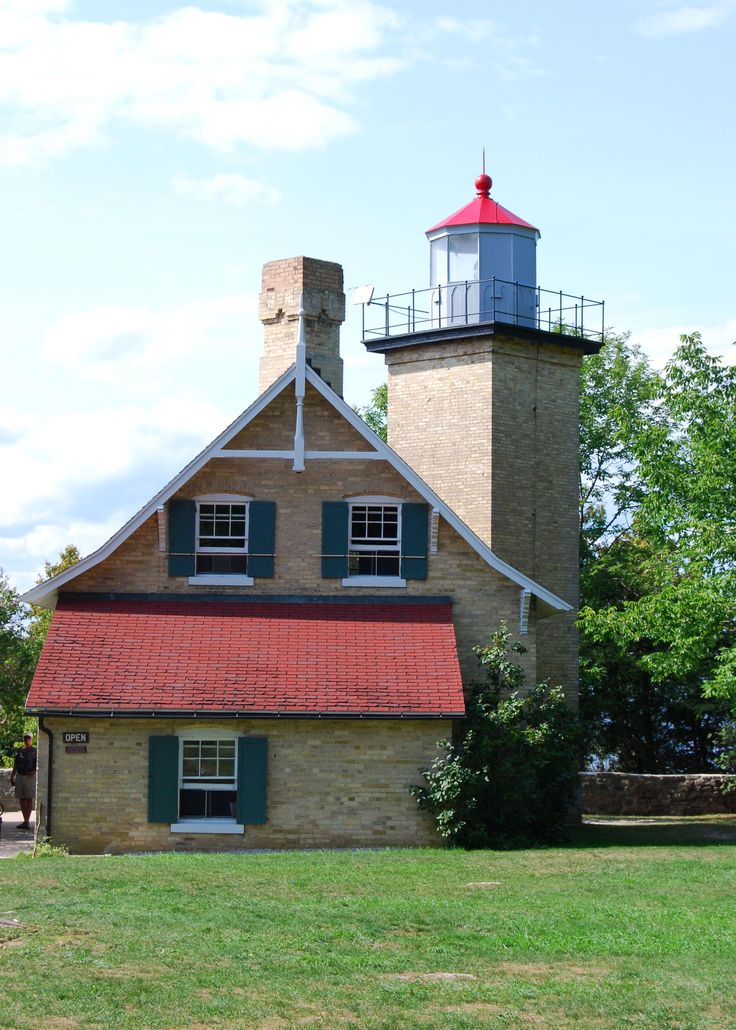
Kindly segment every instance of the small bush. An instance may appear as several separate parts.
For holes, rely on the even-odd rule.
[[[524,673],[510,658],[512,652],[523,653],[525,649],[518,643],[511,644],[507,628],[503,624],[488,647],[474,649],[486,673],[486,681],[473,687],[468,703],[462,739],[455,743],[440,742],[441,752],[428,770],[422,771],[427,785],[411,788],[419,806],[431,813],[441,834],[452,844],[465,848],[508,848],[560,843],[567,838],[565,824],[577,792],[580,734],[577,720],[565,701],[561,690],[542,683],[523,693]]]
[[[62,845],[54,845],[50,837],[44,837],[38,839],[32,852],[21,852],[16,855],[16,859],[27,860],[37,858],[60,857],[67,857],[69,853],[68,848]]]

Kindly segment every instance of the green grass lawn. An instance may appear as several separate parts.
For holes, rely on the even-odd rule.
[[[17,1028],[128,1027],[373,1027],[736,1027],[736,817],[708,821],[583,827],[570,848],[508,852],[392,851],[12,859],[0,863],[0,920],[19,919],[21,927],[0,926],[0,1026]]]

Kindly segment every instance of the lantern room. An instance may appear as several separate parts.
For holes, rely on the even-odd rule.
[[[471,202],[428,230],[426,234],[430,244],[430,285],[433,289],[432,305],[434,325],[452,325],[458,322],[495,320],[502,315],[504,321],[521,324],[533,324],[536,320],[536,241],[541,236],[538,229],[502,206],[490,196],[493,179],[484,172],[475,179],[476,196]]]

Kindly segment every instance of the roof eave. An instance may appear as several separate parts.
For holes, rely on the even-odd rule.
[[[453,710],[433,712],[401,711],[374,712],[370,711],[318,711],[294,712],[277,709],[260,711],[236,710],[170,709],[126,709],[103,707],[95,709],[74,707],[29,706],[25,710],[27,715],[35,717],[39,716],[89,718],[171,719],[176,718],[195,719],[344,719],[365,720],[369,719],[424,720],[453,719],[465,718],[465,710]]]

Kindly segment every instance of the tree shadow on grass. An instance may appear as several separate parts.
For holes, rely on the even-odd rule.
[[[582,824],[572,829],[570,844],[575,847],[598,848],[614,847],[699,846],[736,845],[736,815],[719,815],[680,817],[662,816],[643,817],[627,816],[601,816],[585,815]]]

